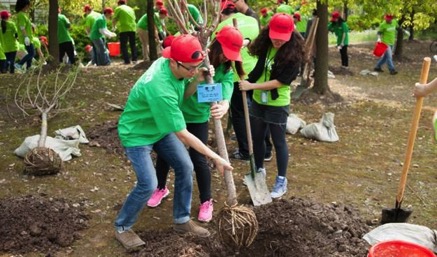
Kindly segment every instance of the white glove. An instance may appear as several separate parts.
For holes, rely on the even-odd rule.
[[[116,37],[116,33],[111,32],[110,37],[111,38]]]
[[[342,48],[342,45],[338,45],[337,48],[339,50],[343,49]]]
[[[24,39],[24,42],[25,46],[29,46],[30,45],[30,41],[29,37],[26,36]]]
[[[381,38],[379,37],[378,36],[377,42],[381,42]]]

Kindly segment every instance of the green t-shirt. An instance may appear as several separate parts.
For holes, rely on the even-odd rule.
[[[4,50],[2,46],[1,39],[1,35],[0,37],[0,60],[6,60],[6,58]]]
[[[20,43],[24,44],[24,37],[22,31],[23,27],[25,29],[27,37],[29,37],[29,39],[32,39],[33,35],[32,31],[32,27],[28,14],[24,12],[20,11],[17,15],[16,22],[17,28],[19,32],[18,33],[18,39]]]
[[[273,106],[286,106],[290,104],[290,96],[291,90],[290,85],[281,85],[278,89],[277,87],[279,97],[273,101],[272,99],[270,90],[267,90],[267,103],[263,103],[261,99],[261,95],[264,90],[253,90],[253,100],[262,105]],[[272,66],[274,62],[274,58],[278,50],[273,47],[269,49],[263,72],[259,79],[258,78],[257,83],[262,83],[270,80]]]
[[[328,25],[328,30],[332,32],[336,35],[337,41],[337,46],[342,45],[340,44],[347,45],[349,44],[349,28],[346,22],[342,22],[339,26],[339,24],[335,22],[330,22]],[[343,40],[343,44],[342,41],[343,35],[345,32],[345,39]]]
[[[381,41],[386,44],[392,46],[393,46],[395,42],[396,36],[397,21],[393,19],[391,23],[390,24],[385,21],[382,22],[379,27],[378,32],[380,35],[381,33]]]
[[[179,80],[173,74],[170,69],[169,59],[161,57],[152,64],[149,68],[139,79],[130,91],[125,108],[119,120],[118,127],[118,133],[123,146],[128,147],[151,145],[155,143],[170,133],[178,132],[186,128],[184,117],[180,108],[183,102],[185,87],[187,83],[186,79]]]
[[[203,123],[208,121],[210,117],[210,103],[198,103],[198,97],[197,92],[196,92],[187,99],[184,100],[181,110],[183,112],[186,123]],[[232,69],[225,72],[225,67],[222,63],[215,71],[214,79],[214,83],[222,83],[222,91],[223,99],[229,101],[232,95],[233,89],[233,73]]]
[[[33,37],[31,40],[32,44],[33,44],[35,49],[41,48],[41,43],[38,37]]]
[[[15,25],[12,21],[6,21],[6,29],[4,34],[0,28],[0,36],[2,39],[1,43],[3,47],[3,49],[5,53],[17,51],[18,47],[18,43],[15,37],[17,33],[17,29]]]
[[[87,28],[91,31],[93,25],[96,19],[100,17],[102,14],[99,13],[94,11],[92,11],[86,16],[85,21],[85,27]]]
[[[277,7],[276,12],[277,13],[285,13],[291,15],[295,14],[294,13],[294,8],[289,5],[285,4],[281,4],[281,5]]]
[[[262,16],[262,14],[259,19],[260,19],[260,23],[262,27],[263,25],[263,27],[267,26],[272,17],[274,13],[272,11],[268,11],[270,12],[267,12],[266,16]]]
[[[68,30],[70,27],[70,22],[66,16],[62,14],[58,14],[58,29],[57,33],[58,39],[58,43],[70,42],[73,41],[73,40]]]
[[[187,7],[189,12],[195,21],[199,24],[203,24],[203,19],[200,13],[200,12],[197,7],[191,4],[187,4]]]
[[[113,18],[117,20],[117,27],[119,32],[131,32],[136,30],[136,18],[134,10],[129,6],[124,4],[119,6],[115,9]]]
[[[148,21],[147,14],[144,14],[139,20],[137,23],[136,27],[144,30],[148,30]],[[154,15],[154,21],[156,26],[158,30],[158,32],[162,32],[163,31],[163,27],[161,21],[159,17],[159,14],[155,12]]]
[[[304,16],[301,16],[301,21],[295,23],[297,31],[299,31],[301,33],[305,33],[306,31],[307,24],[308,22],[308,18]]]
[[[233,26],[233,18],[237,18],[238,29],[242,34],[244,39],[250,39],[252,42],[259,34],[259,28],[257,20],[251,16],[247,16],[241,13],[233,14],[227,19],[218,24],[217,28],[215,32],[219,31],[226,25]],[[255,66],[257,61],[257,57],[250,55],[247,47],[243,47],[240,52],[242,57],[243,63],[243,68],[246,73],[245,78],[247,78],[247,74],[252,71]],[[234,73],[234,82],[240,80],[238,73]],[[213,33],[211,39],[214,39],[216,33]]]
[[[90,39],[93,40],[94,40],[105,37],[101,34],[100,29],[108,28],[107,27],[107,22],[105,17],[102,13],[102,15],[96,19],[91,29],[90,35]]]

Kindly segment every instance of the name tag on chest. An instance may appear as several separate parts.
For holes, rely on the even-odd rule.
[[[222,92],[222,85],[221,83],[217,83],[215,84],[206,84],[198,85],[197,90],[198,101],[199,103],[208,102],[213,102],[220,101],[223,99]]]

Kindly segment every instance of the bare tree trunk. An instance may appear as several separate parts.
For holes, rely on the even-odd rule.
[[[155,32],[155,26],[154,11],[153,9],[154,5],[154,1],[152,0],[147,0],[147,14],[148,24],[149,44],[149,52],[150,60],[153,61],[157,59],[158,58],[156,41]],[[142,53],[145,54],[147,53]]]
[[[57,0],[50,0],[49,3],[49,24],[48,28],[49,32],[49,52],[50,56],[49,60],[51,64],[52,67],[59,65],[59,47],[57,35],[57,29],[58,25],[57,21],[58,19],[58,8],[59,8]]]
[[[328,8],[327,4],[323,4],[320,0],[317,3],[317,12],[319,16],[319,23],[317,28],[316,39],[316,57],[315,62],[314,85],[312,90],[318,94],[322,95],[329,91],[330,91],[328,83],[327,73],[328,73],[328,17]]]
[[[396,44],[394,53],[394,57],[399,60],[402,59],[403,55],[403,39],[404,33],[402,27],[403,22],[405,21],[405,17],[403,15],[400,20],[399,18],[398,25],[396,40]]]

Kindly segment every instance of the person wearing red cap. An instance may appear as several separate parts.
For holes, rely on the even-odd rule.
[[[236,74],[234,74],[234,89],[231,100],[231,120],[238,146],[230,155],[230,158],[241,160],[249,160],[249,153],[248,144],[243,106],[242,93],[238,88],[238,82],[240,81],[240,77]],[[239,30],[242,32],[245,41],[249,42],[254,40],[259,34],[259,25],[254,17],[240,12],[236,8],[235,4],[231,1],[226,1],[222,3],[221,21],[218,25],[216,31],[218,31],[224,26],[233,24],[233,19],[237,20]],[[243,67],[245,72],[248,73],[255,67],[256,61],[256,57],[250,55],[246,46],[241,51],[243,62]],[[266,135],[265,142],[267,147],[266,156],[266,161],[270,161],[272,157],[271,151],[272,145],[270,141],[270,135]],[[249,106],[251,100],[249,91],[247,99]],[[212,38],[215,37],[213,33]]]
[[[285,13],[291,15],[295,14],[294,13],[294,8],[288,4],[288,0],[279,0],[277,1],[278,7],[276,9],[276,13]]]
[[[348,52],[347,52],[349,41],[349,29],[348,25],[346,21],[342,19],[339,12],[335,11],[334,11],[331,16],[331,20],[328,25],[328,29],[329,31],[334,33],[337,39],[336,44],[336,46],[340,53],[341,59],[342,68],[344,69],[348,69]]]
[[[385,14],[385,19],[380,25],[377,33],[378,37],[377,41],[385,44],[388,46],[386,50],[382,56],[378,61],[375,67],[374,66],[374,71],[383,72],[382,65],[386,63],[391,75],[395,75],[398,73],[394,66],[392,55],[392,50],[394,46],[396,38],[396,34],[398,26],[398,24],[393,15],[389,14]]]
[[[102,14],[95,11],[94,12],[93,8],[89,5],[88,4],[84,6],[85,20],[85,31],[87,35],[87,37],[90,37],[91,30],[94,23],[97,18],[101,17]],[[89,64],[96,64],[96,48],[93,44],[91,39],[92,50],[91,55],[91,63]]]
[[[229,104],[233,89],[233,74],[232,65],[234,61],[238,71],[242,71],[240,50],[243,46],[243,36],[237,29],[232,26],[224,26],[216,35],[215,39],[210,45],[208,54],[212,65],[215,69],[215,74],[213,79],[215,83],[220,83],[223,96],[222,100],[216,104],[211,105],[209,102],[199,102],[198,91],[197,91],[184,101],[181,108],[187,125],[187,130],[197,137],[205,144],[208,142],[209,118],[220,119],[228,112]],[[189,152],[194,166],[199,192],[200,203],[198,216],[198,220],[202,222],[207,222],[211,221],[213,212],[213,203],[211,191],[211,171],[205,156],[194,149],[190,147]],[[149,200],[147,204],[150,207],[156,207],[161,203],[162,199],[168,195],[169,191],[166,186],[167,176],[170,168],[168,164],[158,155],[156,166],[158,182],[158,186]],[[192,92],[186,92],[189,96]]]
[[[279,13],[273,16],[268,26],[261,31],[260,34],[249,47],[249,51],[253,56],[257,56],[258,60],[255,67],[249,74],[248,80],[244,80],[239,83],[239,88],[244,91],[253,90],[253,100],[250,108],[250,112],[252,135],[254,139],[263,138],[270,128],[272,140],[276,153],[277,174],[276,181],[271,193],[271,198],[278,198],[285,194],[287,190],[287,180],[286,176],[289,158],[285,131],[290,105],[290,95],[291,91],[290,84],[297,77],[304,54],[304,40],[294,32],[294,24],[293,19],[289,14]],[[265,146],[263,140],[253,140],[255,163],[259,173],[267,174],[264,165]]]
[[[195,236],[208,237],[211,233],[206,229],[198,225],[190,219],[193,181],[192,177],[193,165],[185,145],[189,146],[212,160],[219,172],[223,173],[224,169],[233,170],[232,166],[212,150],[199,139],[188,131],[181,106],[186,88],[195,87],[204,80],[205,69],[198,69],[203,64],[204,56],[199,40],[194,36],[186,34],[175,38],[170,46],[163,50],[163,57],[156,60],[138,80],[130,91],[124,110],[118,122],[118,131],[121,142],[136,174],[137,182],[133,189],[129,194],[115,220],[116,238],[126,249],[133,250],[145,244],[141,239],[132,229],[137,220],[139,215],[157,186],[156,172],[150,152],[154,151],[174,169],[175,175],[175,188],[173,206],[173,214],[174,230],[179,233],[188,233]]]
[[[69,20],[66,16],[61,13],[61,9],[59,7],[58,20],[58,32],[57,32],[59,47],[59,61],[62,63],[65,54],[66,55],[68,56],[68,63],[71,64],[75,64],[75,50],[74,46],[73,39],[70,34],[69,31],[71,25]]]
[[[112,32],[107,29],[107,20],[111,20],[113,14],[113,10],[109,7],[105,7],[102,15],[96,19],[91,30],[90,34],[90,38],[93,43],[93,50],[95,47],[96,61],[96,65],[101,66],[110,65],[111,60],[110,60],[107,48],[106,43],[105,37],[111,38],[116,36],[116,34]]]
[[[137,59],[136,36],[136,17],[135,12],[132,7],[131,7],[126,4],[127,0],[118,0],[118,7],[115,9],[112,22],[113,28],[116,26],[119,33],[120,47],[124,64],[130,64],[131,62],[136,63]],[[129,43],[131,57],[129,54],[128,48]]]
[[[22,67],[25,63],[27,71],[31,67],[33,59],[35,55],[35,49],[32,40],[33,36],[32,27],[28,13],[27,13],[30,9],[31,4],[29,0],[17,0],[15,8],[17,15],[16,19],[16,23],[18,31],[18,39],[19,43],[24,45],[27,53],[19,62],[15,64],[15,70],[23,71]]]
[[[164,4],[162,0],[156,0],[155,3],[154,8],[154,12],[159,12],[160,9],[164,7]]]
[[[17,30],[15,23],[9,19],[11,15],[8,11],[4,10],[0,12],[1,21],[0,36],[0,44],[2,45],[5,56],[5,62],[3,65],[2,69],[7,71],[9,69],[10,74],[15,72],[15,66],[14,66],[18,48],[18,42],[16,38]]]
[[[263,28],[268,25],[268,24],[274,13],[272,11],[268,10],[269,9],[265,7],[260,10],[261,14],[260,19],[259,17],[260,23],[261,28]]]
[[[144,61],[150,61],[149,54],[149,41],[148,22],[147,13],[145,13],[139,20],[136,25],[139,38],[142,44],[142,52]],[[165,34],[161,19],[165,19],[167,16],[167,11],[165,7],[162,7],[162,9],[154,13],[155,33],[156,49],[159,56],[161,52],[161,46],[159,45],[160,33],[163,41]]]

